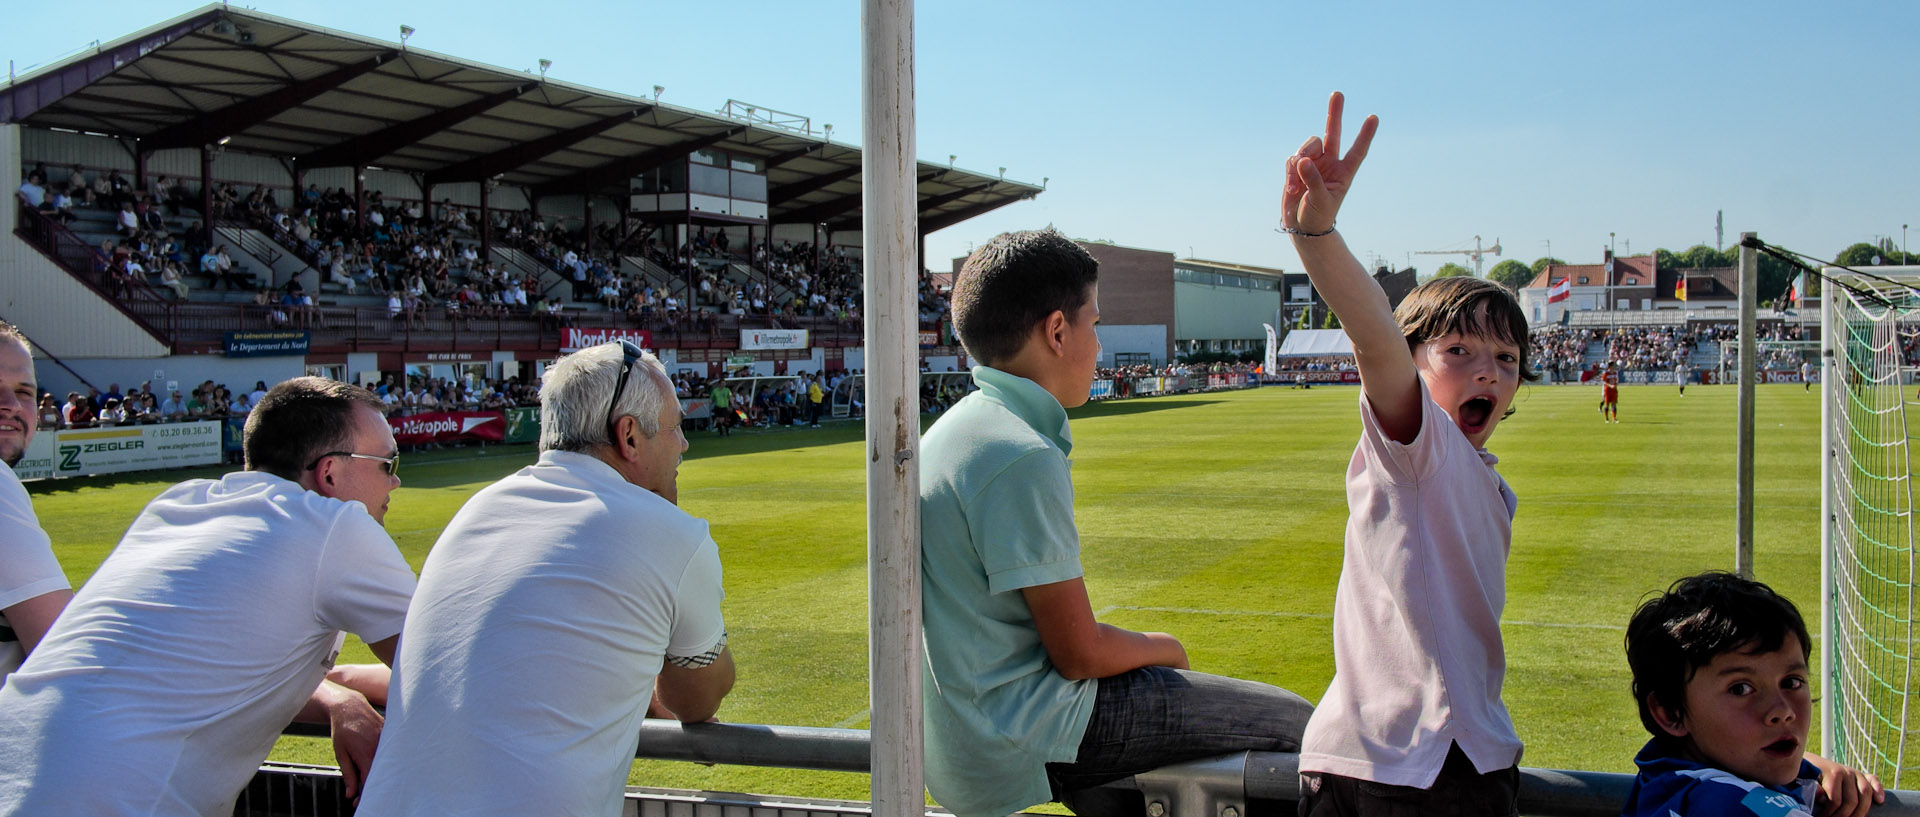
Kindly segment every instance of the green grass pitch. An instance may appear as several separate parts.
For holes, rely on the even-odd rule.
[[[1172,632],[1186,641],[1195,669],[1272,682],[1318,700],[1332,674],[1330,623],[1345,517],[1343,474],[1357,435],[1356,389],[1322,386],[1151,398],[1093,405],[1073,412],[1076,505],[1089,591],[1102,620],[1130,628]],[[1685,574],[1733,565],[1735,388],[1623,387],[1620,425],[1601,424],[1596,388],[1524,387],[1490,447],[1521,500],[1509,569],[1505,632],[1509,665],[1505,695],[1527,747],[1524,765],[1625,772],[1644,737],[1630,700],[1621,642],[1624,623],[1639,599]],[[823,430],[749,431],[724,440],[697,433],[680,477],[682,507],[711,521],[726,569],[727,612],[740,678],[720,717],[733,722],[866,727],[864,480],[859,426],[842,422]],[[1757,573],[1800,605],[1812,628],[1818,629],[1818,396],[1791,386],[1761,386],[1758,399]],[[75,584],[89,576],[145,502],[173,480],[219,473],[205,468],[147,477],[76,480],[33,485],[37,510]],[[532,448],[521,446],[407,455],[387,525],[412,564],[419,566],[442,526],[473,491],[532,460]],[[642,785],[865,799],[869,782],[861,775],[639,762],[630,779]],[[325,740],[287,738],[275,751],[279,759],[332,763]],[[364,647],[352,642],[343,661],[371,661]]]

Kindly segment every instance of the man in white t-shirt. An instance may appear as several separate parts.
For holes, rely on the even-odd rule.
[[[734,667],[721,614],[721,565],[706,523],[677,508],[676,472],[686,446],[679,403],[660,361],[628,342],[591,347],[559,360],[543,377],[539,461],[478,492],[455,516],[429,554],[406,626],[389,700],[388,723],[359,816],[430,814],[619,815],[620,803],[646,713],[693,723],[711,718],[734,683]]]
[[[12,469],[23,458],[37,426],[37,382],[27,341],[13,326],[0,320],[0,459],[8,466],[0,469],[0,683],[33,651],[72,596],[71,586],[51,550],[50,538],[41,528],[24,487]]]
[[[248,417],[243,443],[247,469],[216,480],[189,480],[163,491],[137,517],[117,547],[75,596],[36,650],[0,691],[0,815],[212,815],[232,813],[234,801],[290,719],[330,724],[350,797],[371,762],[381,720],[362,693],[322,680],[333,665],[345,630],[359,635],[382,661],[391,662],[415,578],[381,524],[395,486],[396,445],[375,397],[356,386],[303,376],[277,385]]]

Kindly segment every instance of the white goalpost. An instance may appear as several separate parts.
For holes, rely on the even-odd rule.
[[[1915,537],[1912,438],[1920,429],[1920,399],[1909,392],[1920,346],[1920,267],[1877,267],[1868,275],[1830,267],[1822,271],[1831,281],[1823,288],[1821,356],[1822,424],[1822,594],[1820,623],[1822,648],[1821,751],[1831,758],[1876,773],[1890,789],[1912,784],[1920,767],[1920,710],[1914,704]]]

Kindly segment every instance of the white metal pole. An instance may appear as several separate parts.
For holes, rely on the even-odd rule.
[[[1754,406],[1756,367],[1757,252],[1750,244],[1756,237],[1756,233],[1746,232],[1742,236],[1739,258],[1739,320],[1736,531],[1735,574],[1748,578],[1754,577],[1753,548],[1754,474]]]
[[[1820,580],[1820,685],[1816,692],[1820,697],[1820,755],[1846,762],[1858,762],[1847,757],[1835,740],[1838,733],[1834,702],[1841,689],[1836,674],[1838,663],[1835,651],[1840,641],[1835,631],[1834,552],[1833,530],[1834,478],[1833,427],[1835,364],[1836,329],[1840,326],[1829,294],[1821,299],[1821,338],[1820,348],[1822,399],[1821,423]]]
[[[918,478],[919,419],[917,345],[918,211],[915,129],[913,10],[912,0],[862,0],[863,202],[865,363],[869,401],[866,423],[872,802],[873,817],[906,817],[925,813],[921,717],[920,530]]]

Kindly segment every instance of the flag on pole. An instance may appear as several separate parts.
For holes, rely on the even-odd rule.
[[[1799,307],[1799,302],[1802,296],[1805,272],[1801,272],[1792,280],[1783,300],[1795,307]]]
[[[1568,299],[1571,294],[1571,289],[1573,284],[1571,275],[1550,286],[1548,290],[1547,304],[1554,303]]]
[[[1678,300],[1683,301],[1687,301],[1687,282],[1685,274],[1681,273],[1677,279],[1674,297]]]
[[[1266,343],[1264,359],[1264,372],[1270,373],[1278,370],[1277,361],[1277,333],[1274,325],[1263,323],[1266,334]]]

